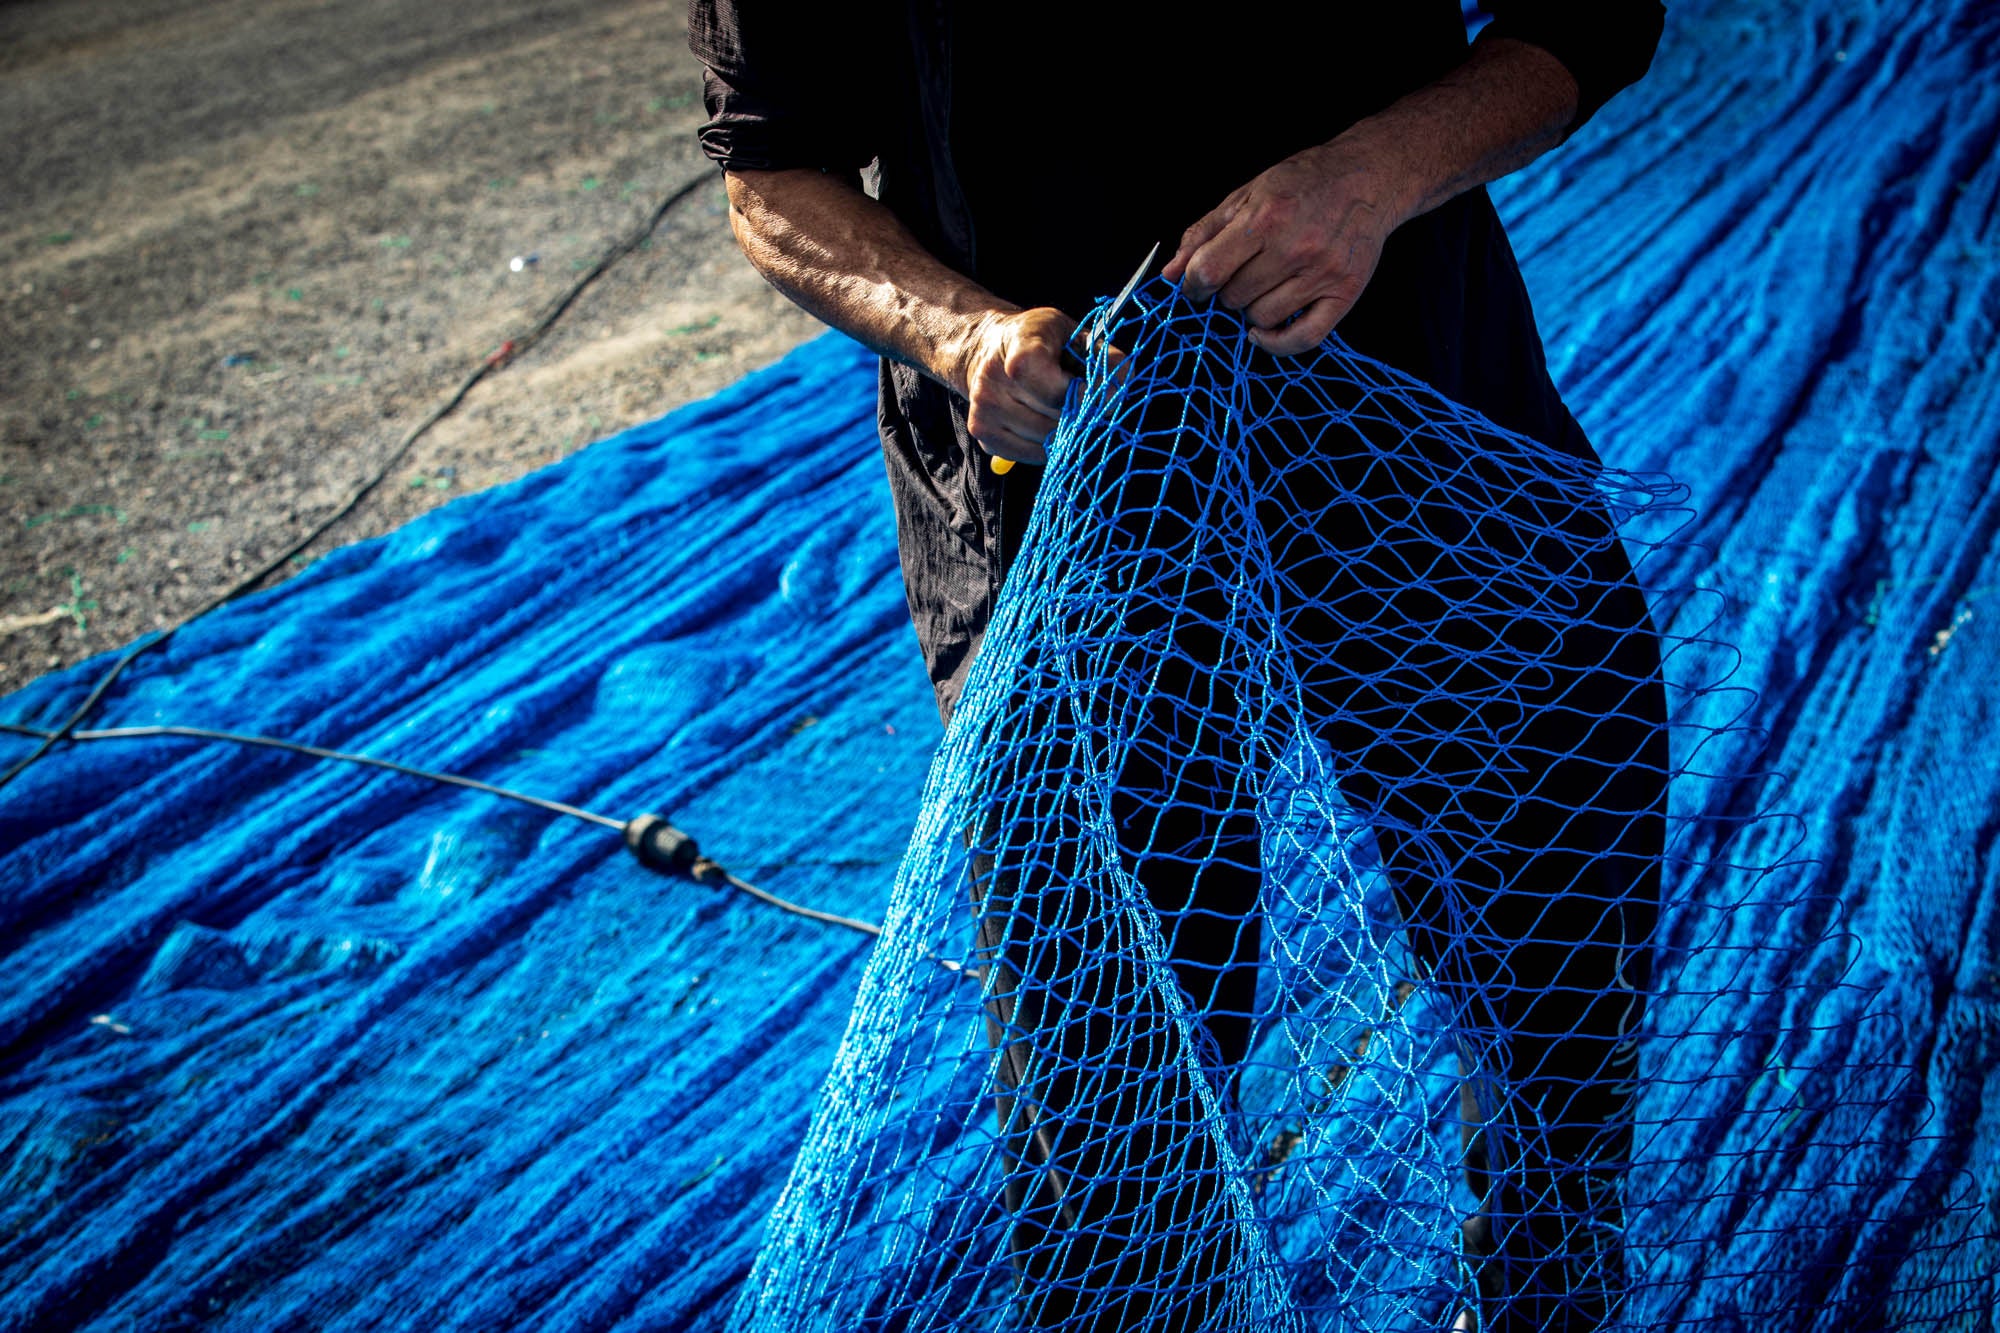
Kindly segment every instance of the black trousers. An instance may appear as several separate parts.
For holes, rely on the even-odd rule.
[[[1659,897],[1668,756],[1657,635],[1609,518],[1576,480],[1521,481],[1520,458],[1439,458],[1381,445],[1398,430],[1393,403],[1361,423],[1330,418],[1299,384],[1278,384],[1244,414],[1263,423],[1230,460],[1191,446],[1176,403],[1163,402],[1098,516],[1134,589],[1115,624],[1051,624],[1024,668],[1013,725],[1027,741],[997,774],[993,810],[973,840],[974,888],[1009,1170],[1004,1192],[1025,1314],[1034,1328],[1199,1329],[1215,1318],[1234,1246],[1218,1149],[1204,1127],[1252,1047],[1263,890],[1255,780],[1288,730],[1307,728],[1329,749],[1341,798],[1369,822],[1417,964],[1449,1008],[1468,1075],[1467,1177],[1483,1209],[1468,1225],[1487,1329],[1591,1329],[1604,1320],[1622,1282],[1620,1185],[1631,1154],[1635,1032],[1643,1015]],[[1108,894],[1078,888],[1129,873],[1156,913],[1176,995],[1140,984],[1141,925]],[[1286,666],[1274,676],[1238,616],[1244,586],[1257,586]],[[1118,868],[1075,780],[1115,761],[1110,804]],[[1223,514],[1209,467],[1234,467],[1249,503]],[[1037,693],[1078,652],[1089,691]]]

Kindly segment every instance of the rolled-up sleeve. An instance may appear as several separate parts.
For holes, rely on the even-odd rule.
[[[690,47],[704,65],[704,100],[708,118],[698,132],[704,152],[724,169],[772,170],[804,167],[835,171],[859,170],[875,158],[879,73],[870,51],[872,5],[779,5],[770,0],[692,0],[689,19]]]
[[[1479,35],[1481,41],[1505,38],[1527,42],[1549,52],[1567,69],[1578,85],[1580,105],[1566,133],[1573,133],[1618,91],[1638,81],[1649,68],[1664,26],[1664,7],[1656,0],[1486,0],[1483,6],[1494,17]]]

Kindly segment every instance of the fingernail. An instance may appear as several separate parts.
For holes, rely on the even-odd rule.
[[[991,472],[996,475],[1005,475],[1014,467],[1014,460],[992,454],[989,458]]]

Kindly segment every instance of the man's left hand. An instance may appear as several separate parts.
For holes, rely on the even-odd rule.
[[[1197,302],[1212,296],[1246,315],[1252,340],[1275,355],[1295,355],[1319,344],[1351,309],[1375,271],[1386,237],[1409,216],[1403,200],[1413,194],[1391,155],[1371,146],[1365,135],[1350,133],[1280,162],[1226,197],[1220,205],[1188,229],[1162,274]]]

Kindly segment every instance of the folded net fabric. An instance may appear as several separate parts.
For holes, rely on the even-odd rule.
[[[765,1329],[1429,1329],[1473,1310],[1486,1330],[1898,1324],[1955,1319],[1967,1295],[1942,1274],[1955,1232],[1870,1225],[1893,1209],[1957,1213],[1900,1148],[1929,1131],[1896,1063],[1869,1056],[1867,999],[1833,972],[1799,973],[1842,930],[1759,773],[1747,691],[1729,689],[1730,649],[1710,635],[1719,597],[1674,586],[1684,494],[1667,478],[1624,474],[1507,432],[1338,342],[1284,362],[1257,351],[1234,319],[1155,281],[1110,338],[1129,353],[1114,371],[1100,354],[1057,431],[1029,537],[935,763],[883,939],[736,1318]]]

